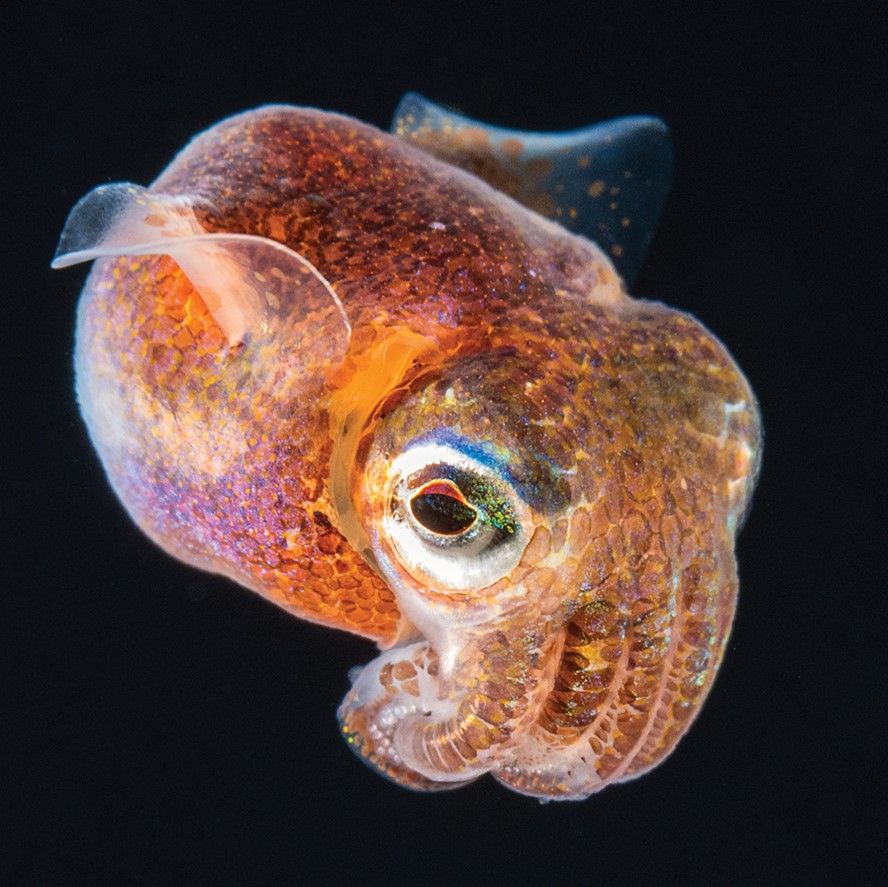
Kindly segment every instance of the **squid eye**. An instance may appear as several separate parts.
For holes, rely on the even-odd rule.
[[[408,450],[395,460],[389,470],[388,507],[382,528],[399,562],[415,579],[441,589],[463,590],[484,587],[507,575],[519,560],[527,537],[524,527],[529,525],[529,512],[508,481],[493,469],[449,446],[427,444]]]
[[[445,536],[457,536],[469,530],[478,518],[478,512],[468,503],[459,487],[448,479],[436,479],[424,485],[410,500],[410,509],[415,520],[430,532]]]

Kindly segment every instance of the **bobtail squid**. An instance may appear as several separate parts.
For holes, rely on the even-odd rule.
[[[733,542],[751,495],[761,450],[758,410],[751,388],[721,342],[688,314],[627,295],[665,199],[672,162],[668,131],[656,118],[630,117],[563,134],[524,133],[485,126],[408,94],[389,134],[348,117],[304,108],[271,105],[226,119],[193,140],[149,188],[123,183],[99,186],[73,207],[53,265],[95,260],[79,302],[75,360],[77,395],[88,430],[115,492],[138,526],[167,552],[195,567],[225,575],[302,618],[372,638],[383,652],[357,674],[338,712],[342,734],[357,754],[384,776],[415,790],[449,789],[489,773],[505,786],[539,798],[577,799],[649,770],[669,754],[701,708],[723,655],[738,595]]]

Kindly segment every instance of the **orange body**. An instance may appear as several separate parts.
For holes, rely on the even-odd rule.
[[[79,397],[91,435],[121,501],[148,535],[177,558],[230,577],[301,617],[373,638],[385,651],[359,678],[340,710],[343,733],[357,752],[384,774],[413,788],[445,788],[487,773],[529,795],[576,798],[647,770],[670,752],[699,709],[722,657],[737,598],[734,535],[751,492],[760,446],[755,396],[722,345],[693,318],[657,303],[631,300],[609,259],[595,244],[547,221],[476,178],[400,139],[343,116],[272,106],[226,120],[192,142],[150,188],[169,207],[186,206],[193,235],[243,234],[285,245],[318,272],[312,279],[257,248],[251,254],[251,294],[231,322],[226,288],[194,287],[187,260],[152,253],[100,259],[87,281],[80,306],[76,360]],[[443,532],[442,555],[412,545],[411,526],[444,507],[455,539],[472,519],[491,540],[478,565]],[[337,307],[316,282],[309,301],[299,295],[321,277],[340,301]],[[396,490],[420,518],[397,513]]]

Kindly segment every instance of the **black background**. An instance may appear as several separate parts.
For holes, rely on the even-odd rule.
[[[344,6],[293,2],[277,7],[123,3],[5,6],[3,82],[14,89],[4,129],[3,427],[5,487],[2,570],[5,805],[10,816],[0,862],[11,883],[641,883],[873,883],[884,877],[884,656],[886,515],[883,432],[886,275],[884,77],[885,36],[863,5],[819,3],[729,11],[675,4],[592,3],[459,9],[431,4]],[[81,193],[106,180],[151,181],[191,135],[231,113],[270,101],[335,109],[385,127],[400,95],[410,88],[498,125],[562,130],[626,113],[657,113],[673,127],[677,174],[657,237],[635,290],[696,313],[728,345],[760,396],[766,430],[764,469],[750,520],[740,537],[741,604],[725,664],[701,718],[673,756],[652,774],[579,803],[539,805],[485,779],[452,794],[414,795],[380,780],[351,755],[337,735],[334,710],[347,688],[347,670],[374,657],[371,643],[297,621],[228,582],[184,567],[157,550],[132,526],[110,491],[80,423],[72,391],[71,351],[75,302],[84,271],[49,272],[48,264],[66,212]]]

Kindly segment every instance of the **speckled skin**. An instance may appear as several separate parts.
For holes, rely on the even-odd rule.
[[[77,338],[77,387],[87,424],[116,491],[138,524],[165,549],[189,563],[229,576],[300,616],[372,638],[388,651],[369,667],[339,710],[344,735],[356,751],[388,777],[421,790],[448,787],[488,772],[518,791],[543,797],[579,797],[647,770],[672,750],[708,692],[724,649],[737,598],[734,534],[751,492],[759,451],[759,424],[753,393],[722,345],[695,320],[663,305],[629,299],[608,259],[592,244],[540,218],[476,179],[400,140],[345,117],[305,109],[269,107],[226,120],[192,142],[152,186],[153,193],[189,196],[206,231],[257,234],[284,243],[310,261],[335,288],[352,326],[346,354],[324,349],[326,317],[311,316],[270,337],[254,330],[232,348],[173,259],[159,256],[99,260],[83,290]],[[423,585],[399,568],[379,530],[387,465],[410,441],[442,430],[501,447],[531,518],[520,564],[488,586],[458,595]]]

